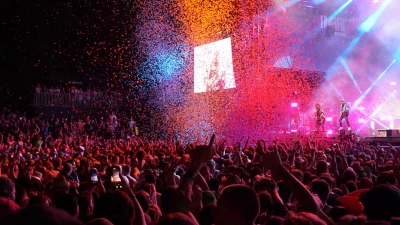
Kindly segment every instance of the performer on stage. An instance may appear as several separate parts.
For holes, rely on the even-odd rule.
[[[339,122],[340,128],[338,129],[343,130],[342,124],[342,120],[345,119],[348,127],[349,132],[351,130],[350,125],[348,118],[349,114],[349,106],[346,104],[344,99],[342,99],[341,102],[340,113],[340,117]]]
[[[315,131],[319,133],[320,126],[322,129],[323,134],[325,134],[325,125],[324,127],[325,120],[325,116],[324,112],[321,108],[320,104],[318,103],[315,105],[316,109],[316,110],[314,114],[314,118],[316,122],[316,129]]]

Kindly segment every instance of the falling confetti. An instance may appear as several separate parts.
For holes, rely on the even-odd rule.
[[[173,132],[178,139],[187,141],[199,136],[206,138],[212,131],[226,137],[235,138],[250,135],[263,138],[284,131],[289,131],[294,126],[304,133],[309,133],[313,126],[312,115],[314,103],[319,102],[330,116],[336,116],[338,100],[344,97],[353,107],[354,122],[363,117],[367,124],[377,117],[375,109],[381,107],[379,113],[386,117],[400,118],[400,111],[392,106],[400,102],[395,94],[396,86],[388,84],[399,80],[398,48],[400,35],[392,34],[398,23],[393,19],[398,6],[393,4],[386,8],[384,4],[349,5],[338,13],[342,5],[339,1],[327,1],[313,4],[308,1],[275,0],[271,1],[207,0],[157,0],[129,1],[120,0],[90,1],[72,1],[52,2],[38,1],[27,6],[18,1],[5,3],[1,10],[6,19],[1,29],[8,43],[0,45],[5,64],[5,70],[32,75],[29,79],[34,83],[48,77],[53,82],[65,81],[61,77],[77,80],[84,76],[104,78],[100,89],[115,101],[99,106],[93,116],[104,116],[115,110],[123,121],[133,117],[144,133],[160,136]],[[195,48],[219,41],[230,37],[234,87],[226,89],[218,88],[195,94],[194,80]],[[211,65],[203,72],[209,75],[213,67],[229,67],[225,65]],[[203,54],[203,61],[207,62],[218,56]],[[85,109],[74,107],[75,114],[89,113]],[[298,103],[295,113],[289,105],[294,102]],[[355,111],[358,105],[366,108],[364,112]],[[1,93],[10,93],[5,86]],[[378,15],[380,6],[385,13]],[[365,125],[360,125],[360,129],[368,130]],[[298,116],[300,122],[294,122]]]

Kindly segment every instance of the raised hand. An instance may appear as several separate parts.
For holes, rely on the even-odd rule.
[[[398,186],[399,188],[400,184],[400,166],[398,160],[399,162],[400,154],[400,147],[399,149],[398,147],[397,152],[393,161],[393,172],[397,180]]]
[[[193,159],[199,162],[204,163],[212,159],[212,158],[215,154],[213,147],[213,146],[215,139],[215,134],[213,134],[210,141],[208,145],[200,145],[195,147]]]
[[[264,148],[261,140],[258,140],[257,143],[256,153],[259,154],[263,154],[264,152]]]
[[[121,181],[122,190],[128,194],[129,196],[132,192],[133,193],[132,189],[130,188],[128,183],[126,181],[124,177],[120,171],[119,176],[119,177]]]
[[[280,157],[278,153],[278,150],[276,146],[274,146],[272,151],[267,151],[261,154],[262,159],[262,163],[264,167],[264,168],[274,171],[284,168]]]
[[[331,155],[332,159],[332,160],[336,159],[337,151],[336,153],[336,149],[335,151],[334,149],[330,151],[329,154]]]

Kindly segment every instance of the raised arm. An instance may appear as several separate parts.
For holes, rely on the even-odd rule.
[[[183,178],[180,183],[178,187],[178,189],[186,198],[190,200],[191,198],[193,184],[200,170],[204,164],[205,163],[212,158],[214,154],[213,151],[213,146],[215,138],[215,135],[212,135],[209,145],[202,145],[196,146],[195,150],[194,151],[193,160]],[[187,211],[190,209],[186,208],[188,209],[181,209]]]
[[[303,210],[310,213],[317,214],[320,209],[311,193],[307,190],[301,182],[297,179],[288,171],[286,169],[283,165],[280,157],[276,147],[275,150],[266,152],[262,155],[263,165],[265,169],[269,169],[272,175],[273,174],[284,182],[290,190],[295,198],[301,205]]]
[[[146,221],[145,220],[145,216],[141,206],[136,198],[136,196],[132,190],[126,182],[122,174],[120,173],[119,175],[120,177],[122,188],[123,191],[126,192],[131,199],[134,205],[135,216],[133,221],[135,225],[147,225]]]
[[[270,170],[272,174],[274,174],[282,180],[287,186],[292,193],[294,198],[299,202],[303,211],[315,214],[326,222],[327,224],[332,225],[334,224],[321,210],[313,196],[305,186],[288,171],[286,169],[282,164],[281,160],[276,147],[273,151],[269,151],[263,154],[262,157],[263,161],[263,165],[265,168]]]
[[[400,185],[400,167],[399,163],[400,153],[400,148],[398,148],[394,159],[393,162],[393,172],[397,180],[397,186],[399,189]]]
[[[334,149],[330,152],[332,158],[331,165],[332,171],[335,177],[336,180],[339,176],[339,174],[337,166],[337,161],[336,159],[337,151],[338,150]]]

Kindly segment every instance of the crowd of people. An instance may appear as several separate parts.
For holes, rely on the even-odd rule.
[[[38,84],[35,88],[35,93],[33,103],[34,106],[48,106],[79,107],[89,108],[96,107],[108,107],[117,103],[120,99],[121,94],[117,91],[107,90],[101,90],[100,88],[92,87],[73,86],[73,85],[66,87],[53,86],[47,87],[47,86]]]
[[[118,120],[116,115],[112,113],[101,122],[95,123],[89,118],[78,119],[52,118],[45,120],[41,117],[27,118],[25,114],[5,108],[0,113],[0,224],[82,224],[147,225],[151,224],[200,225],[225,225],[282,224],[286,225],[333,224],[394,224],[400,215],[400,193],[399,188],[400,170],[399,163],[400,151],[391,146],[377,146],[358,138],[329,139],[323,138],[314,140],[307,137],[296,137],[288,141],[241,140],[232,143],[214,134],[205,142],[180,143],[170,138],[166,140],[154,140],[135,135],[133,120],[123,124],[117,124],[118,132],[112,129]]]
[[[82,87],[82,83],[78,83],[75,85],[70,85],[66,87],[64,86],[59,86],[55,85],[50,87],[46,85],[42,84],[37,84],[35,88],[35,91],[37,94],[42,93],[62,93],[81,94],[99,95],[104,92],[110,92],[108,91],[104,91],[99,88],[93,87],[90,88],[86,87]]]

